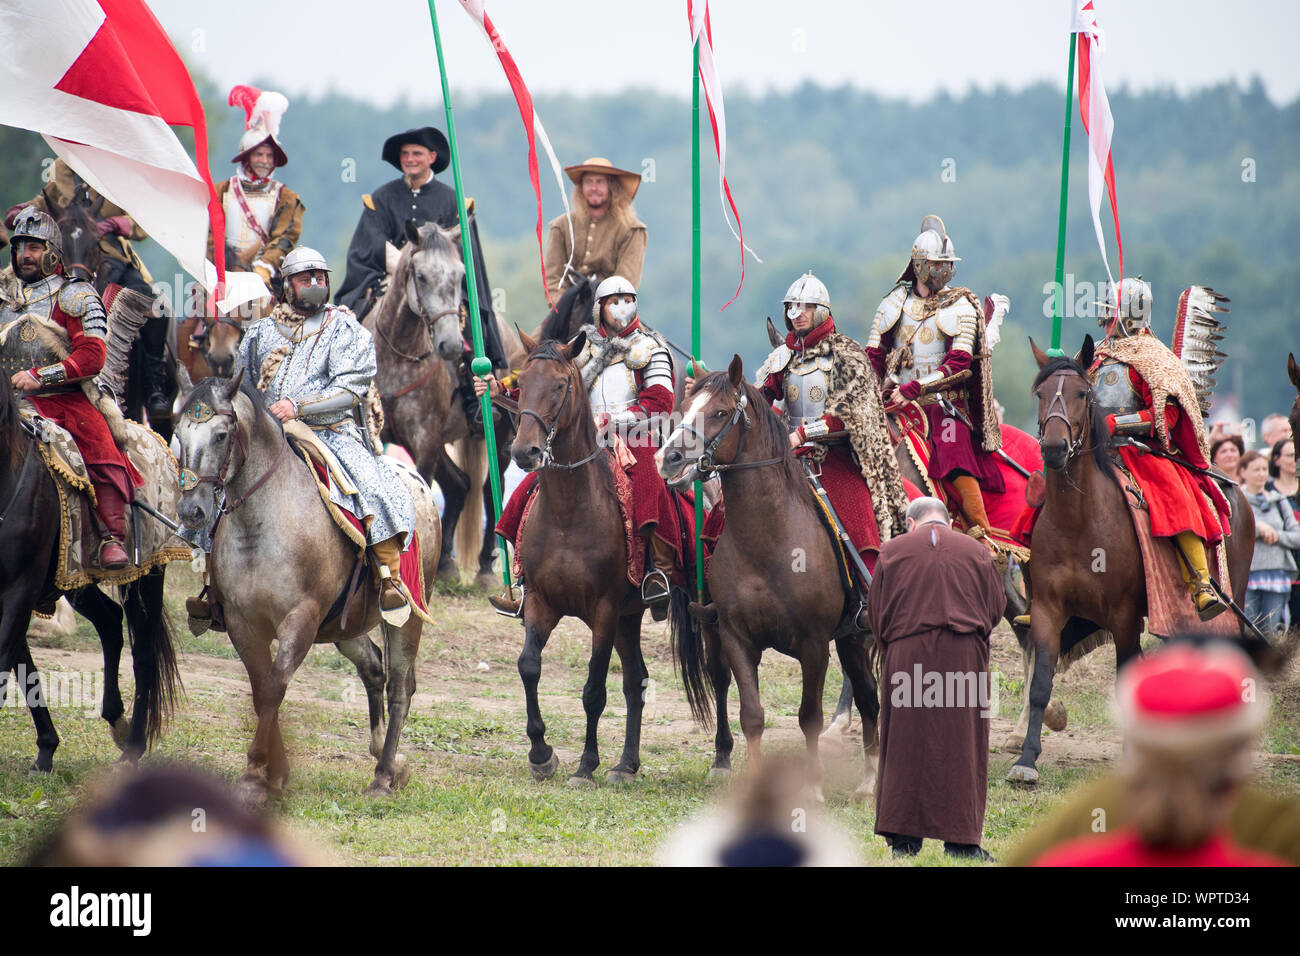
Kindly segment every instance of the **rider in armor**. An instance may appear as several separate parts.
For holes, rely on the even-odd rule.
[[[984,317],[978,301],[968,288],[948,286],[959,258],[940,218],[926,215],[912,249],[910,262],[875,313],[866,351],[884,387],[885,404],[915,403],[922,414],[930,456],[927,470],[930,480],[950,484],[972,535],[981,538],[991,530],[982,492],[1000,493],[1006,490],[1002,475],[991,454],[1001,447],[1001,434],[992,397],[992,376],[987,347],[984,343]],[[940,400],[945,399],[972,422],[974,429],[945,411]]]
[[[635,287],[625,277],[613,275],[597,287],[592,313],[593,323],[583,327],[587,342],[574,360],[587,388],[596,425],[608,443],[624,441],[632,459],[626,469],[632,484],[633,526],[647,544],[649,557],[641,595],[657,621],[665,619],[669,594],[668,572],[679,566],[680,526],[676,508],[653,460],[659,444],[659,433],[650,420],[670,414],[674,403],[674,374],[670,351],[661,336],[641,323]],[[537,481],[535,472],[519,484],[497,530],[513,542],[519,531],[517,523],[509,527],[508,515],[522,513],[522,504]],[[503,613],[518,614],[521,601],[510,594],[489,599]],[[502,394],[503,385],[492,376],[475,380],[476,393]]]
[[[274,179],[274,170],[288,163],[287,155],[277,139],[281,116],[289,104],[281,94],[248,86],[235,86],[230,92],[229,103],[244,107],[247,127],[239,142],[239,151],[231,161],[240,165],[239,173],[215,187],[225,214],[226,259],[228,268],[256,272],[274,292],[279,284],[281,265],[287,254],[295,247],[302,232],[305,207],[296,192]]]
[[[1111,288],[1099,322],[1108,334],[1096,349],[1097,360],[1090,371],[1096,404],[1105,416],[1109,433],[1116,439],[1132,438],[1184,460],[1199,469],[1208,469],[1208,443],[1193,381],[1179,358],[1149,331],[1152,300],[1150,284],[1130,276]],[[1230,506],[1216,482],[1205,473],[1193,471],[1161,456],[1119,442],[1118,453],[1127,471],[1132,475],[1149,507],[1152,536],[1173,537],[1184,560],[1179,564],[1201,619],[1206,621],[1227,609],[1210,583],[1206,546],[1217,545],[1230,530]]]
[[[358,493],[349,496],[331,481],[330,499],[363,523],[380,586],[380,608],[387,613],[408,610],[408,599],[399,581],[400,556],[415,526],[413,501],[388,460],[376,454],[369,423],[368,396],[377,365],[373,339],[348,308],[329,304],[329,269],[323,255],[301,245],[285,256],[280,270],[284,278],[283,300],[268,316],[252,324],[241,342],[238,366],[265,397],[271,414],[282,422],[299,419],[335,454]]]
[[[903,531],[907,497],[890,443],[876,378],[858,343],[836,331],[826,286],[810,272],[794,280],[783,301],[787,338],[769,356],[757,373],[755,385],[770,402],[784,402],[791,445],[820,468],[819,478],[836,513],[869,570],[873,570],[882,542]],[[858,583],[865,593],[866,581]]]
[[[65,279],[58,228],[50,216],[30,206],[15,214],[10,255],[17,283],[13,300],[0,305],[0,363],[13,388],[28,398],[38,414],[72,433],[95,492],[94,508],[101,538],[97,563],[106,571],[120,570],[131,564],[125,549],[125,509],[144,480],[114,442],[107,422],[77,384],[100,373],[106,357],[106,314],[100,297],[88,282]]]

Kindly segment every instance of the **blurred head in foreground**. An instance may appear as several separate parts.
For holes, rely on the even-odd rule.
[[[771,756],[732,792],[724,796],[722,805],[692,818],[669,835],[660,851],[659,862],[663,866],[734,867],[851,866],[860,864],[851,849],[850,838],[830,825],[817,813],[805,773],[806,761]]]
[[[267,821],[242,808],[222,782],[184,766],[158,766],[125,776],[112,775],[93,788],[82,807],[65,819],[51,839],[28,860],[29,865],[64,866],[294,866],[318,863],[312,853],[292,844]]]

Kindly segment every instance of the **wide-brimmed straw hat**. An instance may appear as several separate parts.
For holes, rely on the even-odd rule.
[[[642,177],[640,173],[624,170],[613,166],[608,159],[601,157],[593,157],[578,165],[565,167],[565,171],[573,183],[580,186],[583,173],[596,173],[619,178],[622,182],[630,200],[636,193],[642,181]]]

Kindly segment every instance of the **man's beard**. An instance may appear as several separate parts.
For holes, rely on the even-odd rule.
[[[44,277],[39,263],[29,263],[27,264],[15,263],[14,268],[15,273],[19,279],[25,282],[34,282]]]

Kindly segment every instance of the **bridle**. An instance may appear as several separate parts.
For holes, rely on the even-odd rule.
[[[747,412],[748,398],[741,386],[733,396],[735,405],[732,415],[725,425],[710,439],[692,425],[682,422],[679,428],[689,433],[704,444],[704,450],[693,463],[699,478],[705,480],[720,472],[765,466],[783,461],[784,456],[748,462],[715,463],[713,455],[733,426],[743,421],[743,426],[735,458],[739,458],[743,453],[747,436],[752,424]]]
[[[183,444],[179,475],[180,491],[186,492],[206,483],[214,484],[214,500],[221,501],[228,482],[236,478],[247,462],[247,444],[244,430],[240,428],[240,423],[233,410],[228,413],[220,413],[201,403],[197,403],[198,414],[193,414],[189,408],[185,413],[193,420],[201,422],[217,418],[229,419],[234,437],[229,441],[215,474],[198,475],[184,466],[185,448]],[[214,524],[224,515],[237,510],[276,472],[282,463],[289,445],[287,439],[282,445],[272,465],[243,495],[233,501],[225,501],[220,505]],[[231,471],[231,463],[236,445],[240,451],[240,461]],[[204,411],[212,413],[203,416]]]
[[[1046,416],[1039,420],[1038,434],[1041,453],[1046,425],[1055,418],[1065,422],[1071,440],[1067,450],[1066,459],[1067,463],[1080,451],[1088,431],[1088,425],[1081,426],[1077,437],[1063,397],[1063,388],[1065,377],[1079,375],[1072,369],[1065,368],[1053,374],[1056,379],[1056,390],[1049,404]],[[1084,395],[1085,403],[1085,422],[1091,422],[1094,394],[1090,384]]]
[[[430,317],[426,317],[417,312],[424,324],[427,337],[430,341],[430,347],[418,355],[410,355],[397,348],[384,330],[382,324],[376,321],[375,329],[378,334],[390,351],[400,358],[411,363],[419,363],[425,361],[433,354],[432,341],[432,328],[442,318],[449,315],[458,315],[462,312],[459,305],[458,307],[443,310]]]
[[[530,416],[536,419],[546,434],[539,467],[565,471],[574,470],[594,460],[606,448],[598,443],[595,451],[580,461],[569,463],[557,462],[554,458],[552,447],[564,410],[573,391],[573,373],[570,367],[567,375],[565,391],[552,423],[549,427],[542,415],[530,408],[519,408],[519,417]]]

